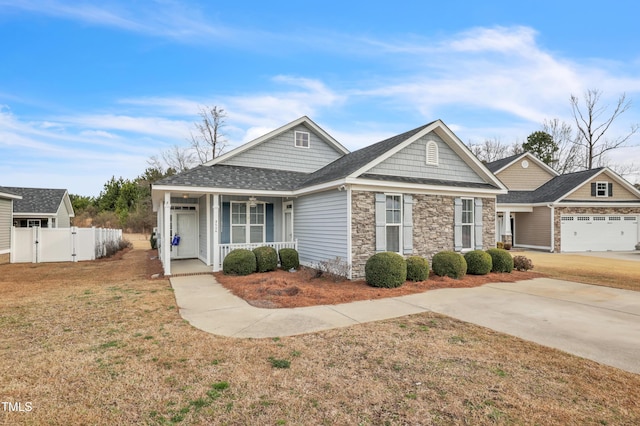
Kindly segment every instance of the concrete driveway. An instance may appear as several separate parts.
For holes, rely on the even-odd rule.
[[[640,292],[589,285],[544,278],[514,283],[498,283],[470,289],[444,289],[406,297],[415,298],[415,302],[430,310],[468,322],[483,326],[602,363],[640,374]]]
[[[431,311],[486,327],[635,373],[640,374],[640,292],[582,284],[546,278],[542,278],[514,283],[496,283],[474,288],[432,290],[424,293],[386,299],[362,301],[343,304],[286,309],[267,309],[257,308],[236,297],[223,287],[210,275],[171,277],[180,314],[196,328],[215,334],[233,337],[256,338],[294,335],[382,320]]]

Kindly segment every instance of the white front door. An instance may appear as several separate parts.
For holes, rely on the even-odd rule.
[[[195,211],[184,211],[174,210],[171,215],[171,259],[197,258],[198,237],[197,222],[197,215]],[[174,241],[179,244],[173,245]]]
[[[284,241],[289,242],[294,241],[293,228],[293,202],[285,202],[284,205]]]

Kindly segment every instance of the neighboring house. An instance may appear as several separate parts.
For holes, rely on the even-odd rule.
[[[191,170],[158,181],[152,187],[154,210],[158,212],[159,253],[166,274],[171,275],[171,259],[198,258],[218,272],[226,253],[235,248],[268,245],[275,247],[296,246],[299,252],[301,262],[308,266],[338,258],[350,266],[350,279],[363,277],[366,260],[376,252],[393,251],[405,255],[431,256],[441,250],[466,250],[491,248],[495,245],[495,212],[496,196],[507,192],[505,187],[440,120],[436,121],[353,152],[349,151],[309,118],[301,118]]]
[[[9,262],[12,244],[11,236],[12,234],[11,230],[13,221],[13,204],[15,200],[21,200],[20,196],[14,193],[7,188],[0,187],[0,264]]]
[[[37,226],[45,228],[69,228],[71,225],[71,217],[74,217],[74,212],[67,189],[50,189],[34,188],[12,187],[4,187],[7,191],[21,196],[21,199],[15,200],[13,204],[13,225],[17,227],[32,227]]]
[[[498,241],[511,242],[516,246],[560,252],[601,251],[614,250],[618,251],[633,250],[640,239],[640,191],[624,179],[608,168],[599,168],[560,175],[530,153],[522,153],[486,165],[509,189],[508,194],[498,195],[496,224]]]

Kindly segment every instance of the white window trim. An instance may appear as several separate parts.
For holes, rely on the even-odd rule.
[[[475,244],[475,198],[461,198],[462,202],[462,208],[460,221],[461,225],[461,233],[465,226],[470,227],[470,247],[464,247],[464,238],[462,239],[463,243],[462,250],[463,252],[470,251],[474,250]],[[471,205],[471,222],[464,222],[465,211],[464,207],[465,201],[470,201]]]
[[[292,241],[295,241],[295,235],[294,218],[294,214],[293,201],[283,201],[282,216],[282,241],[287,241],[286,230],[286,213],[290,212],[291,216],[292,226]],[[266,221],[266,215],[265,217],[265,223]],[[290,209],[289,207],[290,204]]]
[[[601,198],[605,198],[609,196],[609,182],[605,181],[597,181],[596,184],[596,197]],[[604,193],[603,195],[599,195],[599,185],[604,185]]]
[[[309,149],[311,140],[309,132],[298,131],[294,131],[294,147],[298,148],[302,148]],[[306,146],[298,144],[298,134],[302,135],[306,135],[307,142]]]
[[[255,202],[255,205],[263,205],[263,224],[251,224],[251,209],[250,202],[238,201],[231,201],[230,206],[230,226],[229,241],[233,244],[237,244],[233,242],[233,227],[245,227],[245,243],[236,243],[239,244],[249,244],[251,235],[250,231],[252,226],[262,226],[262,243],[266,242],[266,202]],[[241,224],[233,224],[233,205],[235,204],[242,205],[246,205],[245,218],[245,223]]]
[[[35,227],[41,227],[41,219],[27,219],[27,226],[28,228]]]
[[[426,143],[425,158],[425,163],[428,165],[432,165],[439,166],[439,149],[438,144],[434,141],[429,141]]]
[[[396,253],[402,254],[403,250],[403,234],[404,214],[404,210],[403,195],[399,193],[385,193],[385,248],[388,252],[388,241],[386,240],[387,232],[387,227],[397,227],[399,236],[398,243],[398,250]],[[400,197],[400,222],[391,224],[387,223],[387,214],[386,201],[387,197],[393,197]]]

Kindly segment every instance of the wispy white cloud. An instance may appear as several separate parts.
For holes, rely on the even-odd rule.
[[[9,10],[18,10],[81,22],[86,24],[116,28],[127,31],[191,42],[209,40],[213,37],[228,38],[238,33],[223,25],[216,25],[208,21],[196,7],[192,4],[187,7],[179,2],[168,1],[134,2],[102,2],[98,5],[86,1],[70,2],[51,0],[33,0],[11,1],[0,0],[0,7]]]

